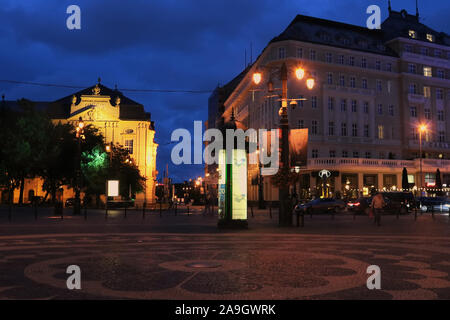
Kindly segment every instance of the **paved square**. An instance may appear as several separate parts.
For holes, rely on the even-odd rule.
[[[144,220],[140,211],[128,210],[126,218],[123,211],[110,211],[106,220],[103,211],[90,211],[87,221],[83,216],[72,217],[68,210],[63,220],[53,216],[51,211],[42,208],[36,221],[29,208],[14,215],[12,222],[7,221],[4,209],[0,215],[0,299],[450,299],[450,226],[447,216],[420,216],[416,222],[413,216],[385,216],[380,227],[375,227],[370,219],[361,216],[337,215],[334,220],[329,216],[305,217],[305,228],[276,228],[276,213],[271,220],[267,212],[255,211],[255,217],[249,217],[250,230],[224,232],[216,229],[217,216],[202,214],[199,208],[190,211],[190,216],[181,210],[176,217],[173,212],[166,212],[160,217],[158,212],[147,213]],[[68,290],[66,286],[66,267],[77,264],[81,269],[81,290]],[[381,269],[381,290],[368,290],[366,286],[368,275],[365,271],[369,265],[378,265]]]

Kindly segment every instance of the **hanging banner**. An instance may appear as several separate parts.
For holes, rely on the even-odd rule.
[[[298,167],[307,167],[307,156],[308,134],[308,129],[291,129],[290,132],[289,142],[290,164],[291,168]]]

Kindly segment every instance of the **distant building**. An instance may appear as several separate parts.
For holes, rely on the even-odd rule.
[[[146,180],[143,193],[137,194],[136,203],[141,204],[145,201],[149,203],[155,201],[155,183],[157,174],[156,165],[156,159],[157,145],[154,141],[155,132],[154,123],[151,119],[150,113],[144,111],[144,106],[123,95],[120,91],[111,89],[99,83],[97,85],[90,87],[53,102],[36,102],[36,107],[48,113],[53,122],[70,123],[77,124],[81,116],[86,125],[92,125],[99,129],[105,139],[105,143],[119,144],[128,150],[131,157]],[[42,190],[42,179],[26,179],[24,191],[24,202],[28,202],[32,196],[44,196],[45,194]],[[74,191],[64,186],[63,200],[74,197]],[[2,101],[1,103],[12,108],[17,108],[17,101]],[[14,195],[14,202],[18,201],[20,191],[16,189]]]
[[[380,190],[399,190],[402,186],[402,168],[407,167],[411,186],[433,186],[436,181],[436,168],[441,170],[443,187],[450,187],[450,151],[450,35],[434,30],[419,22],[419,15],[410,15],[404,10],[397,12],[390,9],[389,16],[381,25],[380,31],[343,23],[306,16],[298,15],[280,35],[271,40],[255,62],[225,86],[217,88],[214,95],[221,94],[221,99],[210,99],[210,111],[217,112],[216,119],[228,119],[234,109],[236,118],[250,128],[278,128],[280,101],[268,93],[266,84],[269,80],[269,68],[278,68],[285,62],[288,67],[288,98],[307,98],[300,102],[295,110],[289,110],[290,128],[308,128],[308,145],[307,166],[299,169],[302,176],[295,189],[302,195],[324,195],[324,187],[318,172],[325,169],[333,173],[327,181],[327,196],[334,196],[337,191],[352,196],[369,193],[371,189]],[[252,182],[257,181],[258,167],[249,167],[248,184],[249,200],[258,200],[258,185]],[[304,81],[297,81],[293,71],[298,66],[302,66],[316,81],[315,89],[307,90]],[[423,182],[419,184],[419,135],[418,126],[425,123],[428,129],[423,135]],[[270,184],[270,178],[264,178],[264,199],[278,201],[278,190]],[[252,81],[252,74],[257,71],[263,73],[263,80],[258,87]],[[279,74],[270,76],[275,88],[280,88]],[[214,176],[214,167],[206,167],[206,175]],[[208,120],[208,127],[214,127],[210,116]]]

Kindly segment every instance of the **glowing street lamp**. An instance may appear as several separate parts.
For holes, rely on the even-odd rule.
[[[422,134],[427,132],[428,129],[426,124],[421,124],[418,129],[419,133],[419,151],[420,155],[419,166],[419,178],[420,182],[419,189],[422,195],[422,183],[423,179],[422,164]]]
[[[286,169],[289,165],[289,131],[288,110],[288,105],[295,109],[296,103],[295,99],[288,99],[287,88],[288,70],[285,62],[278,71],[279,71],[282,84],[281,93],[281,106],[279,110],[281,135],[281,144],[280,169]],[[279,225],[284,226],[292,226],[292,213],[289,209],[290,205],[289,200],[289,186],[286,184],[282,184],[279,188],[280,209],[279,220]],[[302,67],[297,67],[294,71],[297,80],[303,80],[306,72]],[[262,81],[262,74],[258,71],[253,74],[253,82],[257,85]],[[309,90],[313,89],[315,85],[315,81],[313,77],[309,76],[306,81],[306,85]],[[272,81],[268,81],[268,91],[271,92],[274,90]]]

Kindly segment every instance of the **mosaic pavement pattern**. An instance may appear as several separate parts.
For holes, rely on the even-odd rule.
[[[450,299],[450,253],[449,238],[412,237],[404,236],[323,236],[313,235],[245,234],[179,235],[171,234],[54,234],[30,236],[0,236],[0,299]],[[66,267],[74,264],[81,268],[81,290],[68,290],[66,286]],[[368,275],[365,271],[369,265],[378,265],[381,269],[381,290],[368,290],[366,286]]]

